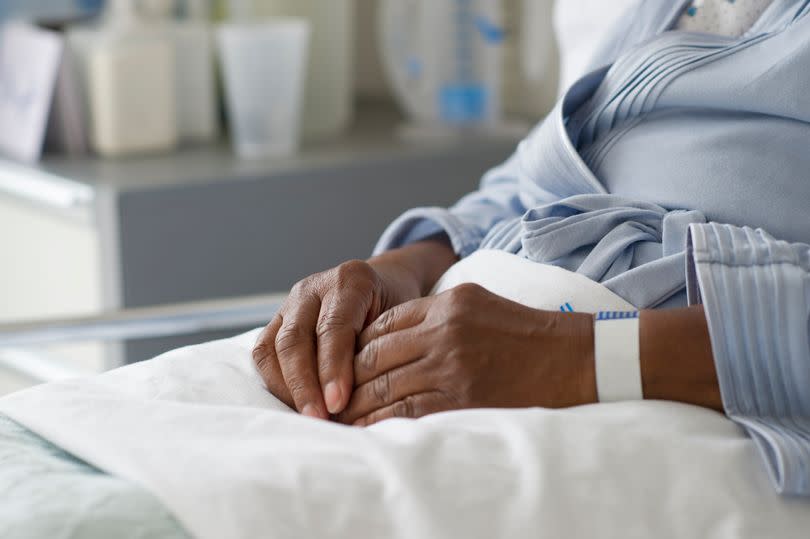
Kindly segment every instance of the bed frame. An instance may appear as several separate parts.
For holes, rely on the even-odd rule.
[[[138,339],[197,334],[205,331],[238,329],[246,327],[256,327],[267,323],[286,298],[287,293],[279,293],[170,305],[130,309],[93,316],[0,324],[0,368],[7,368],[37,382],[47,382],[76,375],[63,362],[43,351],[35,350],[34,346],[63,343],[122,341],[128,339]]]

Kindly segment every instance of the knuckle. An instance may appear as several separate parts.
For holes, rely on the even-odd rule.
[[[468,303],[483,295],[485,289],[476,283],[462,283],[449,291],[451,299],[460,303]]]
[[[379,402],[386,403],[389,401],[390,391],[390,375],[387,371],[373,380],[372,387],[374,395]]]
[[[255,364],[260,367],[269,360],[271,355],[274,350],[267,342],[262,342],[255,345],[252,351],[252,358]]]
[[[294,297],[299,297],[305,293],[310,287],[312,281],[312,277],[308,277],[299,281],[294,284],[290,291],[290,296],[296,298]]]
[[[258,366],[260,366],[269,360],[275,359],[275,349],[274,342],[278,329],[278,325],[281,325],[281,319],[279,314],[277,313],[264,329],[255,342],[251,353],[254,363]]]
[[[465,346],[470,336],[471,329],[468,317],[470,313],[461,310],[447,312],[444,320],[438,329],[440,341],[443,347],[449,351],[457,351],[460,347]]]
[[[310,389],[311,385],[310,379],[307,377],[305,372],[299,368],[293,368],[286,371],[283,376],[285,384],[291,395],[298,396],[303,396]]]
[[[335,333],[340,331],[344,331],[351,326],[351,321],[343,315],[332,312],[327,312],[319,319],[316,330],[316,334],[321,337]]]
[[[286,377],[285,381],[290,394],[294,397],[298,396],[302,396],[306,393],[307,389],[307,384],[304,378],[297,374],[293,373]]]
[[[338,266],[335,271],[336,283],[339,287],[346,287],[351,285],[352,283],[368,281],[370,282],[373,277],[373,270],[366,262],[359,260],[351,260],[343,263]]]
[[[469,283],[464,283],[448,291],[445,299],[449,317],[459,317],[469,312],[470,308],[482,294],[484,289],[477,284]]]
[[[375,323],[378,335],[386,335],[392,333],[395,323],[396,319],[394,310],[389,310],[384,312],[378,319],[376,323]]]
[[[277,353],[282,354],[290,350],[300,346],[306,343],[308,339],[307,333],[301,325],[297,323],[291,323],[282,326],[278,332],[275,339],[275,347]]]
[[[379,362],[380,348],[379,343],[375,340],[370,342],[360,354],[359,353],[358,360],[359,366],[366,372],[374,372],[376,369]]]
[[[464,318],[465,308],[461,303],[453,301],[448,302],[443,310],[443,320],[445,329],[450,329],[450,325],[454,327],[460,324],[462,319]]]
[[[408,418],[412,418],[416,417],[417,409],[418,405],[415,396],[408,396],[395,404],[393,408],[393,413],[394,417]]]

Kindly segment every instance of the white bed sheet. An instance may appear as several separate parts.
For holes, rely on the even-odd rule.
[[[622,537],[806,538],[810,529],[810,503],[781,497],[775,493],[753,445],[734,424],[712,411],[674,403],[636,402],[582,407],[568,410],[479,410],[444,413],[417,420],[391,420],[363,430],[297,416],[266,392],[249,358],[256,331],[238,337],[173,351],[154,360],[92,378],[42,386],[0,399],[0,411],[97,467],[150,489],[194,536],[204,538],[307,537],[372,538],[493,537]],[[478,261],[491,267],[508,262],[500,255],[480,255]],[[525,261],[511,261],[514,275]],[[455,270],[463,281],[468,265]]]

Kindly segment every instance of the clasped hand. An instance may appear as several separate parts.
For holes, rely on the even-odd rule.
[[[420,290],[392,268],[377,268],[357,260],[300,282],[258,340],[252,356],[267,386],[274,395],[303,414],[324,419],[330,417],[345,424],[368,425],[392,417],[417,417],[449,410],[469,408],[522,407],[566,407],[595,401],[595,380],[592,357],[592,320],[589,315],[535,310],[494,295],[478,285],[465,284],[435,296],[420,297]]]

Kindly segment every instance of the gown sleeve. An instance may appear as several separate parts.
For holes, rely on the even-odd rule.
[[[687,282],[690,304],[703,303],[707,319],[724,408],[728,416],[743,427],[756,442],[778,491],[784,494],[810,496],[810,246],[779,241],[761,230],[710,223],[690,225],[687,264]]]

